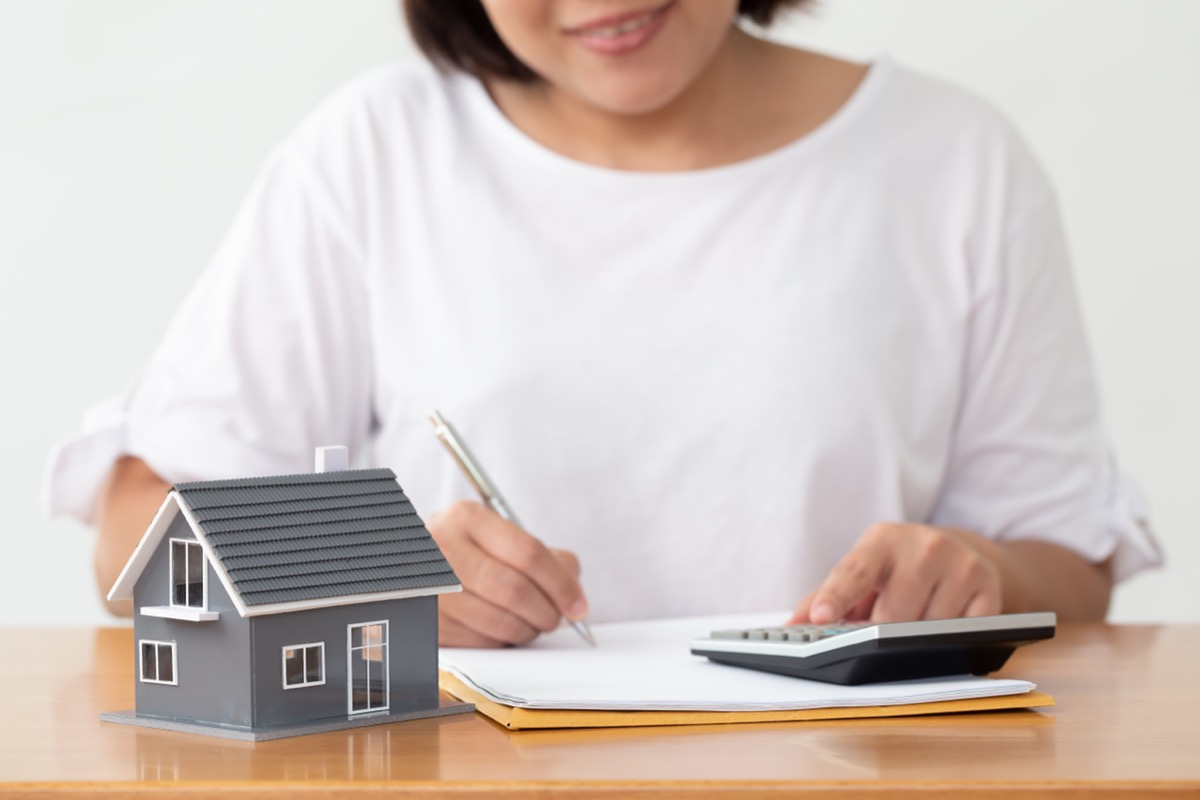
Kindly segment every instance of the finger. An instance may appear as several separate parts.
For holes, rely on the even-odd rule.
[[[551,631],[558,627],[562,615],[557,607],[527,575],[492,557],[487,552],[481,552],[481,557],[468,566],[463,581],[465,587],[469,585],[469,591],[459,595],[454,595],[454,601],[469,603],[464,597],[472,597],[523,621],[537,631]],[[472,610],[481,610],[472,604]]]
[[[958,574],[947,574],[936,587],[927,604],[923,619],[947,619],[964,616],[968,616],[967,609],[976,596],[988,593],[988,582],[982,565],[977,560],[971,560],[960,567]]]
[[[463,625],[450,617],[439,615],[439,647],[450,647],[496,648],[505,646],[505,643],[487,636]]]
[[[524,644],[536,637],[540,630],[512,612],[491,603],[474,593],[463,592],[450,595],[443,595],[439,600],[440,617],[452,620],[463,628],[502,644]],[[554,626],[558,624],[558,617],[554,616]]]
[[[975,595],[970,587],[957,580],[944,580],[935,589],[928,602],[922,618],[927,619],[950,619],[966,615],[965,610]]]
[[[578,581],[581,574],[581,567],[579,559],[574,553],[570,551],[552,548],[550,551],[554,558]]]
[[[450,608],[463,596],[472,594],[521,619],[538,630],[549,631],[558,626],[562,613],[529,576],[503,562],[481,544],[516,536],[527,540],[532,538],[519,528],[502,519],[494,512],[477,503],[461,501],[454,504],[437,516],[432,532],[465,588],[464,594],[449,596]],[[481,628],[480,632],[496,638],[490,631]],[[515,635],[509,627],[510,637]],[[459,621],[466,621],[460,614]]]
[[[944,553],[946,557],[932,564],[940,578],[927,604],[924,614],[925,619],[941,619],[966,616],[968,608],[976,596],[981,596],[980,602],[984,608],[999,608],[1001,593],[999,573],[993,562],[988,559],[986,551],[973,541],[978,535],[952,529],[938,529],[940,547],[927,551]]]
[[[922,618],[938,579],[939,571],[927,567],[922,561],[907,563],[893,570],[882,588],[870,612],[870,620],[874,622],[892,622],[917,620]]]
[[[871,615],[872,620],[882,622],[927,619],[936,613],[939,619],[958,614],[982,576],[977,552],[965,545],[951,530],[921,525],[892,526],[890,539],[896,565],[889,576]],[[939,608],[930,609],[935,602]]]
[[[870,592],[861,599],[850,611],[845,614],[843,618],[848,621],[866,621],[870,620],[873,609],[878,597],[877,592]]]
[[[807,624],[811,623],[810,612],[813,600],[816,595],[816,590],[805,596],[796,607],[785,625],[796,625]]]
[[[488,520],[476,527],[471,528],[471,536],[479,547],[517,573],[527,578],[557,610],[557,614],[578,620],[587,617],[587,604],[578,580],[542,542],[516,525],[488,511]],[[511,581],[505,580],[508,591],[517,591],[517,586]],[[521,588],[518,601],[529,600]]]
[[[867,595],[880,587],[892,566],[892,559],[885,536],[868,532],[831,571],[813,599],[809,616],[814,624],[824,624],[840,620]]]
[[[431,518],[431,531],[462,582],[467,594],[473,594],[527,622],[538,630],[549,631],[558,626],[563,610],[538,582],[539,572],[543,583],[552,582],[547,573],[573,588],[580,595],[566,610],[568,616],[585,617],[587,609],[577,580],[561,562],[539,541],[517,526],[503,519],[491,509],[471,501],[458,501]],[[489,631],[480,631],[494,637]]]
[[[1002,613],[1002,604],[998,592],[981,591],[968,602],[962,615],[966,617],[987,616]]]
[[[874,591],[865,595],[854,607],[839,618],[848,621],[866,621],[870,619],[872,609],[878,595]],[[795,625],[812,624],[810,613],[811,605],[817,592],[813,592],[803,599],[785,625]]]

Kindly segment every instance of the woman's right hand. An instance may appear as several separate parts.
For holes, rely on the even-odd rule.
[[[580,564],[574,553],[547,548],[542,542],[484,505],[468,501],[459,501],[431,517],[426,525],[461,581],[463,592],[439,595],[439,646],[492,647],[523,644],[558,627],[563,616],[576,621],[586,618],[588,609],[579,580]]]

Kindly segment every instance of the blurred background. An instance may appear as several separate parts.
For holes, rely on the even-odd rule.
[[[395,0],[0,0],[0,402],[3,410],[0,491],[6,523],[0,537],[0,625],[94,625],[112,622],[102,609],[90,569],[92,533],[74,520],[45,518],[40,501],[42,471],[53,443],[74,432],[86,407],[123,389],[163,332],[174,310],[216,247],[265,153],[323,96],[360,71],[393,59],[416,59]],[[1116,621],[1200,621],[1200,492],[1193,487],[1200,450],[1200,237],[1200,47],[1200,4],[1192,0],[971,0],[824,0],[815,12],[785,18],[769,32],[772,37],[863,60],[883,54],[971,89],[1003,110],[1028,138],[1058,188],[1086,320],[1101,377],[1105,414],[1122,468],[1143,489],[1168,560],[1165,568],[1137,576],[1119,588],[1110,618]]]

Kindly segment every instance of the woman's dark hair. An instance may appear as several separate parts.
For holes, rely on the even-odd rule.
[[[410,33],[418,48],[437,66],[460,69],[481,79],[496,78],[527,82],[539,80],[539,76],[515,56],[498,36],[479,0],[403,0],[403,9]],[[799,8],[810,0],[739,0],[737,14],[761,26],[768,25],[779,10],[788,7]]]

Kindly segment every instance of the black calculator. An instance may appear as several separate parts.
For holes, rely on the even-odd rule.
[[[1052,611],[949,619],[886,623],[861,622],[720,630],[690,643],[691,652],[719,663],[838,684],[849,685],[965,674],[983,675],[1001,668],[1017,646],[1054,637],[1057,617]]]

